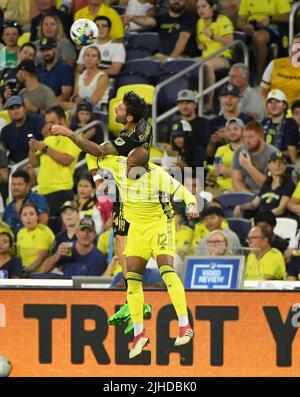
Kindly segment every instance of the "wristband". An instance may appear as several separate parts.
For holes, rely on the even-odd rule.
[[[102,180],[102,177],[99,175],[97,174],[93,176],[94,183],[95,182],[98,180]]]

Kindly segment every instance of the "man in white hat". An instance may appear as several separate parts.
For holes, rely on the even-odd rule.
[[[283,152],[287,150],[287,139],[288,131],[294,130],[297,131],[297,125],[295,121],[291,118],[286,118],[286,113],[288,106],[287,100],[286,96],[284,92],[278,89],[274,89],[269,92],[266,99],[266,108],[268,117],[263,120],[262,123],[264,131],[264,138],[267,143],[273,145],[278,149]]]

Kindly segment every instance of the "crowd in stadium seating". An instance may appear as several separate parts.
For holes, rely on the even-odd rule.
[[[145,84],[155,86],[184,68],[210,57],[204,68],[204,89],[226,76],[229,81],[205,95],[202,114],[198,116],[198,70],[191,71],[163,89],[157,98],[159,113],[177,104],[179,110],[158,127],[158,142],[153,159],[166,167],[192,168],[192,174],[185,182],[204,208],[198,221],[187,220],[184,206],[174,202],[177,235],[175,266],[182,277],[185,255],[230,255],[246,245],[254,250],[248,255],[247,278],[300,280],[300,256],[296,237],[300,214],[300,81],[298,29],[300,18],[296,12],[294,39],[289,43],[289,16],[294,0],[67,0],[15,0],[0,1],[1,43],[0,48],[0,189],[3,205],[0,224],[0,270],[7,270],[9,277],[39,277],[70,278],[74,275],[117,275],[121,270],[117,257],[112,226],[112,204],[109,197],[99,193],[85,166],[76,167],[85,154],[67,137],[51,135],[51,127],[57,123],[75,130],[88,126],[82,135],[99,145],[106,135],[103,125],[88,125],[94,120],[102,120],[111,134],[115,133],[112,121],[114,111],[111,99],[117,96],[117,90],[126,84]],[[69,34],[71,23],[81,17],[95,21],[100,34],[94,44],[80,48],[71,41]],[[288,241],[275,234],[274,229],[282,217],[294,220],[297,226]],[[234,46],[214,55],[238,38],[249,47],[250,65],[244,63],[239,51]],[[205,168],[202,181],[197,167]],[[258,277],[259,265],[262,269]]]

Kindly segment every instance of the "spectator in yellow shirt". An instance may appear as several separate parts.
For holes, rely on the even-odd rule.
[[[104,16],[108,17],[111,21],[112,25],[110,35],[111,40],[123,40],[124,36],[124,27],[123,22],[120,16],[117,11],[110,7],[104,4],[103,0],[87,0],[88,6],[80,9],[75,13],[74,19],[75,21],[81,18],[89,19],[93,21],[98,16]]]

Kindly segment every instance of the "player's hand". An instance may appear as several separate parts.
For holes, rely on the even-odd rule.
[[[246,169],[253,164],[252,163],[252,162],[250,157],[248,153],[240,153],[239,156],[239,163],[242,168]]]
[[[51,128],[51,134],[54,135],[60,135],[68,137],[70,137],[74,135],[74,132],[66,127],[61,125],[53,125]]]
[[[131,22],[134,16],[133,15],[125,14],[122,16],[123,21],[125,25],[129,24],[129,22]]]
[[[194,218],[198,218],[199,216],[199,212],[197,206],[195,204],[191,204],[187,207],[186,211],[186,215],[189,217]]]

